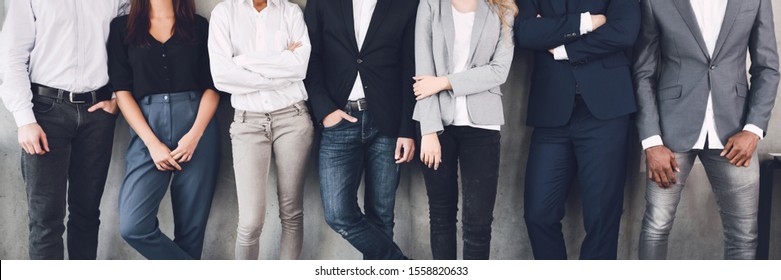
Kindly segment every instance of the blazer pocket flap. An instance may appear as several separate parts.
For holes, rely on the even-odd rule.
[[[501,91],[501,88],[499,87],[496,87],[489,89],[488,92],[501,96],[503,95]]]
[[[738,97],[742,97],[743,98],[747,97],[748,93],[749,90],[748,85],[741,83],[737,83],[736,86],[736,93]]]
[[[672,86],[674,87],[670,87],[658,90],[658,95],[660,100],[664,100],[677,99],[681,97],[682,90],[682,86]]]

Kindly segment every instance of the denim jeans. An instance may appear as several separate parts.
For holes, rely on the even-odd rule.
[[[442,162],[437,170],[421,164],[429,200],[431,246],[433,258],[454,260],[457,256],[456,229],[459,196],[458,173],[460,164],[463,204],[462,218],[463,228],[463,258],[467,260],[484,260],[489,258],[494,205],[495,205],[499,172],[500,152],[500,132],[464,126],[447,126],[439,138],[442,156]]]
[[[216,184],[219,159],[219,139],[215,121],[212,119],[203,134],[192,157],[191,161],[181,164],[182,171],[161,171],[157,169],[148,149],[138,135],[131,130],[131,137],[126,156],[126,172],[119,196],[120,234],[125,241],[145,257],[149,259],[200,259],[207,221]],[[193,126],[200,105],[200,95],[193,92],[182,92],[169,94],[158,94],[147,96],[139,101],[139,106],[150,127],[161,142],[168,146],[170,150],[175,150],[179,141]],[[157,218],[160,203],[170,187],[174,220],[174,241],[160,231]]]
[[[319,171],[325,219],[329,226],[362,253],[365,259],[406,259],[393,239],[395,197],[399,179],[399,167],[395,162],[395,149],[397,139],[381,135],[370,117],[370,111],[348,111],[347,113],[358,119],[355,124],[344,120],[334,126],[323,129],[319,155]],[[365,176],[364,214],[358,204],[357,195],[362,175]]]
[[[694,150],[683,153],[675,153],[676,161],[681,171],[676,174],[677,183],[666,189],[659,188],[653,181],[648,180],[646,184],[646,207],[640,235],[639,254],[640,259],[667,259],[668,238],[671,231],[677,209],[685,183],[697,157],[702,162],[715,195],[723,227],[724,245],[724,259],[754,259],[757,245],[758,222],[759,174],[758,158],[755,152],[748,168],[734,166],[724,157],[720,156],[722,149],[716,150]]]
[[[72,104],[62,100],[40,96],[33,96],[33,110],[37,121],[47,135],[50,152],[43,155],[32,155],[22,152],[21,163],[22,174],[25,182],[28,202],[29,228],[29,259],[64,259],[63,233],[67,230],[63,223],[66,213],[66,196],[68,213],[67,233],[68,255],[69,259],[96,259],[100,212],[99,207],[105,184],[112,152],[115,123],[117,116],[100,110],[91,113],[86,110],[93,104]]]

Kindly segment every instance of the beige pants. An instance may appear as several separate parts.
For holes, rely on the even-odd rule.
[[[277,167],[279,210],[282,228],[280,259],[297,259],[300,255],[303,239],[303,182],[313,139],[313,125],[304,101],[292,106],[269,113],[259,113],[236,110],[233,122],[230,127],[239,211],[239,218],[235,253],[237,259],[259,259],[259,238],[265,220],[266,193],[272,156]]]

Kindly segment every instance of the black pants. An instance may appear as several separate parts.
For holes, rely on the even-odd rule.
[[[583,101],[578,99],[568,124],[560,127],[536,128],[533,132],[525,179],[524,216],[532,248],[535,259],[567,259],[567,254],[560,220],[564,219],[566,198],[573,180],[577,179],[582,197],[583,219],[586,235],[581,246],[580,259],[616,259],[619,228],[622,211],[626,169],[626,153],[629,119],[629,115],[606,120],[600,120],[593,116]]]
[[[66,198],[69,212],[67,229],[68,255],[70,259],[96,259],[100,210],[99,209],[111,157],[116,116],[101,110],[91,113],[86,111],[92,104],[74,104],[48,97],[33,96],[35,118],[47,135],[50,151],[43,155],[32,155],[22,152],[21,165],[27,193],[29,218],[29,259],[64,259],[64,252],[62,236],[65,230]]]
[[[460,161],[462,180],[463,210],[462,214],[463,232],[463,259],[488,259],[490,251],[491,229],[497,189],[500,154],[500,132],[463,126],[448,126],[439,136],[442,152],[442,162],[436,171],[424,165],[422,167],[429,200],[431,245],[434,259],[457,259],[456,228],[459,192],[458,181],[458,165]]]

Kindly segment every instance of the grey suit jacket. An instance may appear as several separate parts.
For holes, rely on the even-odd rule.
[[[722,143],[726,143],[729,137],[742,130],[745,124],[754,124],[766,132],[779,85],[779,64],[774,27],[771,0],[729,0],[723,25],[712,58],[708,51],[689,0],[641,0],[642,22],[641,33],[635,48],[634,78],[639,109],[637,123],[641,140],[660,134],[665,145],[675,152],[689,151],[698,139],[706,111],[708,96],[711,90],[717,132]],[[747,50],[751,57],[751,84],[747,80],[746,68]]]
[[[417,15],[415,44],[416,48],[416,76],[447,76],[454,90],[444,91],[417,102],[413,114],[413,119],[419,121],[422,135],[443,131],[444,127],[453,123],[455,106],[455,96],[465,96],[471,121],[478,125],[504,125],[504,118],[500,86],[506,81],[513,58],[514,47],[512,27],[508,26],[503,28],[501,20],[493,8],[484,0],[479,1],[475,16],[467,71],[453,74],[454,68],[452,55],[455,33],[451,4],[451,0],[421,0]],[[509,16],[506,22],[513,23],[515,17]]]

